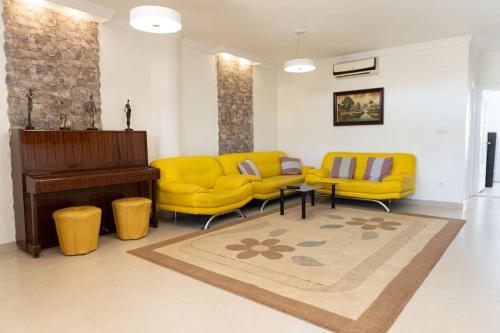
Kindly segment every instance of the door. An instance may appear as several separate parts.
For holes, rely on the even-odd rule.
[[[488,133],[487,151],[486,174],[486,179],[485,186],[488,187],[493,187],[494,177],[495,164],[495,160],[497,133],[489,132],[491,133]]]

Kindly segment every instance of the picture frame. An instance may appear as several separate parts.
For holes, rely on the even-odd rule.
[[[379,125],[384,124],[384,88],[374,88],[372,89],[354,90],[350,91],[336,92],[333,95],[333,110],[334,126],[368,125]]]

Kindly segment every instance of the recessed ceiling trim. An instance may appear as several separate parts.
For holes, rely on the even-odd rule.
[[[333,60],[338,62],[355,60],[372,57],[377,57],[387,55],[404,53],[427,49],[443,47],[454,45],[471,43],[472,39],[472,35],[464,35],[460,36],[436,40],[418,43],[409,44],[395,47],[378,49],[338,56],[327,57],[316,60],[316,63],[329,63]]]
[[[115,11],[109,8],[103,6],[97,5],[91,2],[84,0],[24,0],[26,3],[38,6],[60,12],[64,14],[68,14],[67,9],[79,11],[86,16],[83,18],[99,23],[103,23],[108,21],[115,15]]]

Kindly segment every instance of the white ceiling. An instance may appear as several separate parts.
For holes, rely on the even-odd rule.
[[[265,60],[278,62],[295,56],[295,29],[300,28],[306,29],[304,55],[315,58],[321,58],[433,40],[468,34],[476,34],[487,37],[481,39],[487,48],[500,48],[500,0],[324,0],[156,0],[156,4],[162,4],[177,10],[182,14],[183,24],[182,37],[214,46],[222,45],[257,55]],[[153,4],[154,0],[92,0],[90,1],[116,10],[116,17],[128,20],[128,10],[137,5]]]

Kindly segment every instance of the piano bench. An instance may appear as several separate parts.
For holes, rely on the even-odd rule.
[[[123,240],[130,240],[143,238],[148,234],[149,228],[149,221],[151,210],[152,202],[149,198],[135,197],[133,198],[127,198],[114,200],[112,203],[113,211],[118,237]]]
[[[93,251],[97,248],[102,212],[100,208],[91,206],[78,206],[58,210],[53,213],[53,217],[55,221],[61,252],[65,255],[69,256],[86,254]]]

